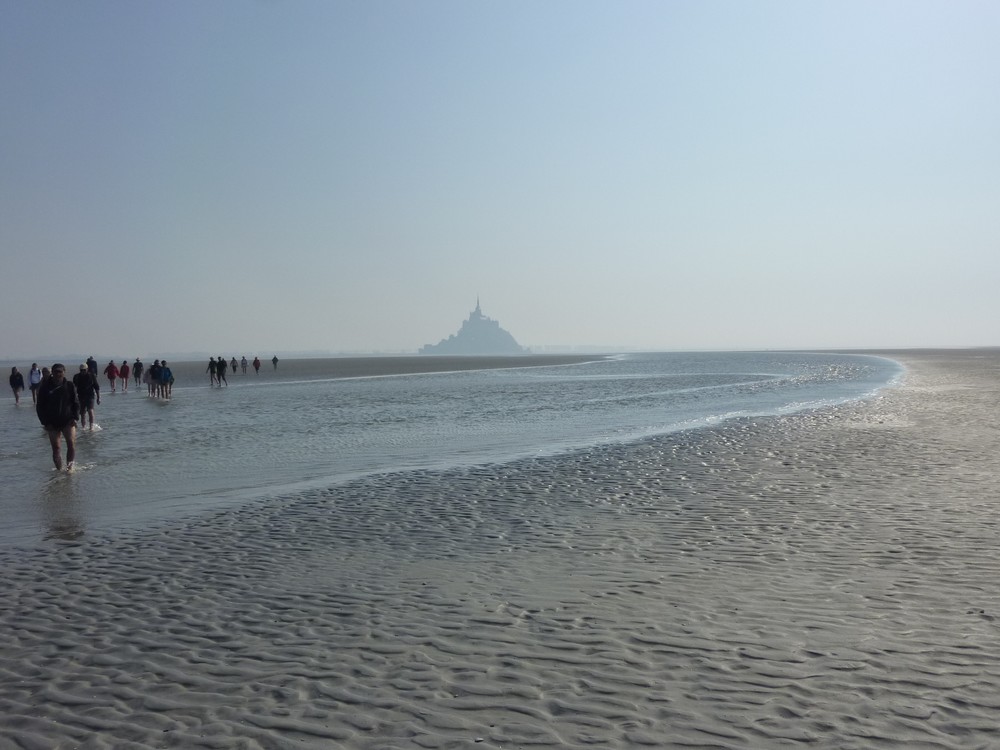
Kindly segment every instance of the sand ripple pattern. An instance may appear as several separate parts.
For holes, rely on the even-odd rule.
[[[994,421],[1000,358],[989,354],[911,355],[908,384],[872,402],[785,418],[754,420],[567,456],[455,471],[389,475],[141,533],[100,539],[84,538],[5,559],[0,591],[0,748],[781,748],[984,748],[1000,746],[1000,634],[998,630],[1000,433]]]

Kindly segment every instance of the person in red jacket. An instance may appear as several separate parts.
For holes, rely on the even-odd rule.
[[[104,373],[107,377],[109,379],[111,390],[114,393],[116,389],[116,381],[118,377],[118,369],[113,360],[112,359],[104,370]]]
[[[121,379],[124,392],[127,392],[130,374],[130,367],[127,360],[123,360],[122,364],[118,369],[119,378]]]

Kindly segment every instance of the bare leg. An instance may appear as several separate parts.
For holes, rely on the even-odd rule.
[[[68,466],[70,467],[74,464],[75,458],[75,447],[76,427],[74,422],[62,429],[62,434],[66,441],[67,446],[66,457]]]
[[[62,460],[60,440],[61,432],[57,429],[47,429],[47,433],[50,441],[52,452],[52,457],[57,470],[62,470]]]

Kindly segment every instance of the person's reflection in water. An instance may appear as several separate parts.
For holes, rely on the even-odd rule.
[[[79,539],[85,532],[80,510],[80,505],[71,475],[61,474],[46,483],[41,496],[41,505],[42,519],[47,529],[44,540],[56,539],[68,541]]]

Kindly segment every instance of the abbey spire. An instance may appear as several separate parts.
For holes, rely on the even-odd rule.
[[[525,353],[525,349],[519,345],[510,333],[500,327],[499,322],[484,315],[481,309],[479,296],[477,295],[476,306],[463,323],[459,331],[436,344],[425,345],[419,350],[419,354],[454,355],[497,355]]]

